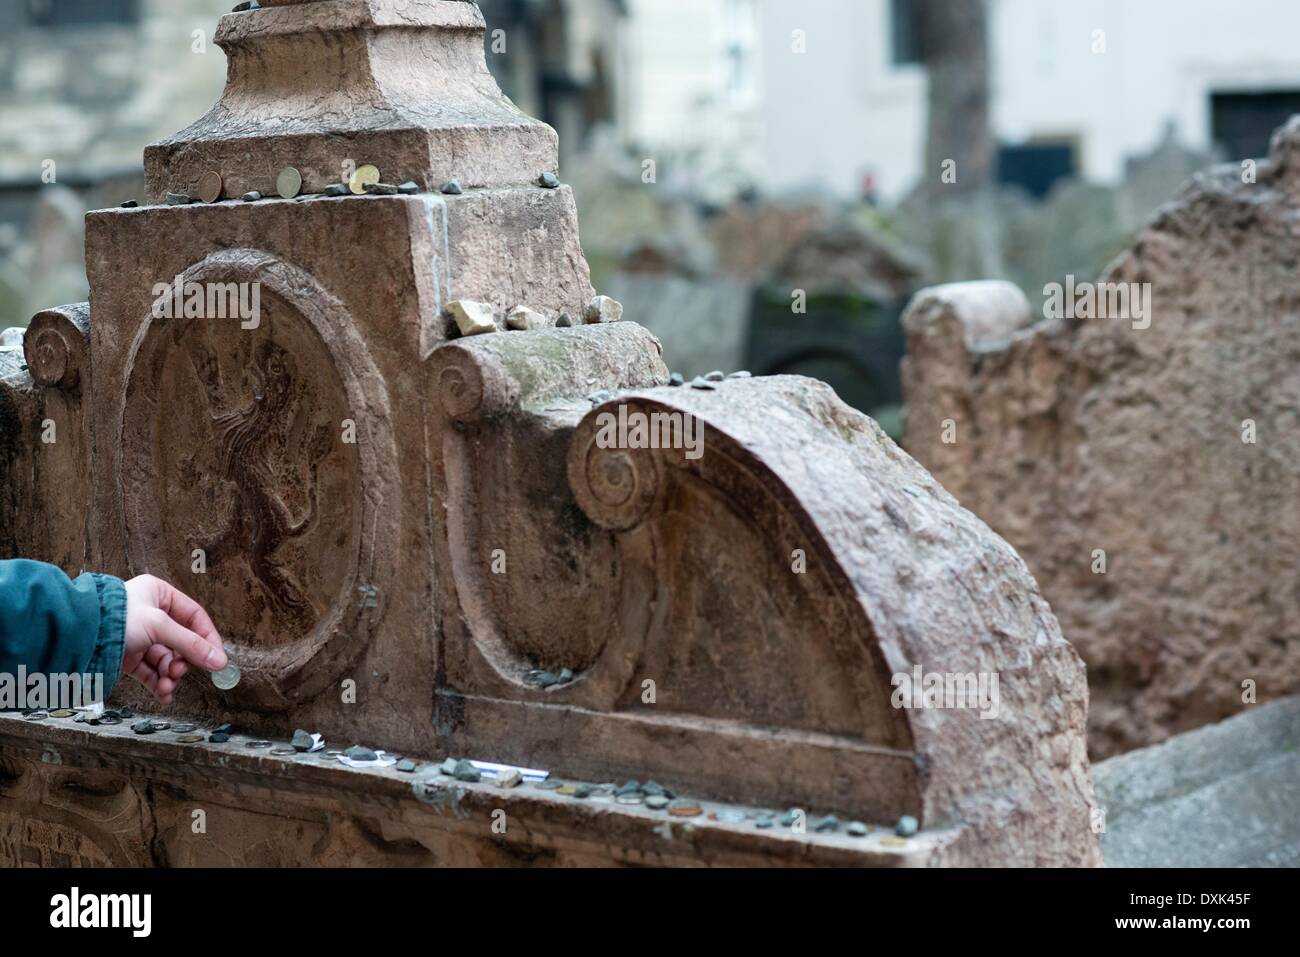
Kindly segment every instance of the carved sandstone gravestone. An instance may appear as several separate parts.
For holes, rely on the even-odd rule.
[[[1179,201],[1165,208],[1100,279],[1107,284],[1151,283],[1148,317],[1053,320],[1034,323],[1024,295],[1002,283],[930,289],[916,297],[907,316],[905,444],[954,495],[1020,549],[1087,664],[1092,701],[1090,741],[1093,754],[1108,756],[1238,712],[1252,686],[1261,702],[1300,689],[1300,635],[1294,618],[1300,573],[1300,288],[1296,282],[1297,243],[1294,223],[1300,189],[1300,125],[1281,129],[1255,183],[1243,183],[1239,166],[1200,178]]]
[[[593,297],[569,189],[540,186],[555,166],[553,132],[515,112],[487,76],[477,7],[457,0],[328,1],[270,6],[224,17],[217,39],[232,57],[228,93],[203,121],[147,154],[149,198],[189,192],[210,165],[227,183],[225,200],[93,212],[86,221],[91,304],[40,316],[25,339],[32,381],[6,371],[4,395],[16,423],[5,466],[15,476],[43,452],[29,434],[56,404],[88,452],[24,492],[23,508],[56,513],[87,565],[124,575],[150,572],[174,580],[209,606],[245,679],[229,693],[188,680],[173,710],[205,725],[231,720],[247,733],[285,738],[297,727],[436,762],[450,755],[545,769],[563,779],[656,781],[701,803],[666,811],[527,787],[506,791],[421,770],[347,769],[331,756],[279,756],[232,741],[181,745],[173,734],[0,716],[0,860],[159,863],[622,863],[1097,864],[1083,739],[1087,700],[1081,665],[1015,552],[955,502],[873,424],[813,380],[735,378],[698,388],[671,387],[658,342],[635,322],[557,323],[563,312],[580,318]],[[893,675],[924,673],[998,677],[993,710],[894,708]],[[157,286],[179,277],[179,288],[258,288],[257,320],[157,317]],[[699,422],[703,455],[602,441],[602,415],[623,413]],[[412,195],[322,196],[350,165],[363,162],[427,188]],[[757,827],[762,816],[791,807],[869,821],[873,834]],[[301,169],[306,198],[239,202],[228,191],[266,188],[280,164]],[[490,304],[499,331],[459,338],[447,306],[467,300]],[[196,838],[185,819],[197,801],[222,817],[222,828]],[[523,304],[545,317],[538,329],[505,331],[505,312]],[[11,523],[16,551],[40,551],[50,541]],[[921,821],[920,835],[896,840],[888,829],[904,814]],[[144,712],[151,705],[139,689],[122,687],[118,700]],[[426,189],[451,175],[473,189],[445,195]],[[493,808],[515,821],[504,835],[491,830]],[[86,497],[72,508],[60,478]]]

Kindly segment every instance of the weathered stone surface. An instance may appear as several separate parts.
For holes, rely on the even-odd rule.
[[[1177,736],[1163,743],[1113,758],[1094,766],[1098,802],[1105,814],[1105,830],[1100,839],[1107,867],[1300,867],[1300,818],[1296,813],[1300,784],[1300,697],[1293,697],[1257,706],[1220,723]]]
[[[1119,318],[1044,321],[1024,329],[1028,308],[1002,289],[939,289],[917,295],[905,320],[909,347],[904,369],[906,447],[960,500],[1019,549],[1089,668],[1091,748],[1104,757],[1242,711],[1243,681],[1255,680],[1261,700],[1300,690],[1300,635],[1294,614],[1300,567],[1300,435],[1294,426],[1300,414],[1300,284],[1296,282],[1293,222],[1300,197],[1300,124],[1281,130],[1255,184],[1242,184],[1238,169],[1200,179],[1179,202],[1165,208],[1101,279],[1110,283],[1151,283],[1149,325]],[[1247,419],[1258,429],[1255,444],[1242,442]],[[1093,572],[1099,550],[1105,551],[1105,574]],[[943,441],[949,423],[956,441]]]

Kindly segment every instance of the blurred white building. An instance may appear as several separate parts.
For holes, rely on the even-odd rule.
[[[845,197],[858,197],[869,179],[886,200],[902,195],[917,182],[924,151],[926,80],[907,31],[908,0],[633,0],[630,28],[631,86],[625,134],[647,152],[698,158],[700,167],[749,177],[769,193],[814,189]],[[1230,160],[1261,154],[1270,130],[1300,108],[1300,61],[1290,43],[1300,32],[1300,3],[1290,0],[1067,0],[990,0],[993,129],[1004,152],[1003,175],[1037,189],[1064,170],[1101,183],[1118,179],[1128,158],[1154,149],[1171,123],[1183,145],[1202,152],[1217,147]]]

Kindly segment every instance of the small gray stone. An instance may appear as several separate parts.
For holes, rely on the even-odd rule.
[[[716,370],[709,373],[704,377],[707,381],[714,382],[721,382],[727,377],[721,370]]]
[[[641,793],[642,789],[638,781],[633,779],[626,782],[616,790],[615,795],[621,795]]]
[[[364,187],[365,193],[369,195],[397,195],[399,191],[398,186],[392,184],[382,183],[367,183]]]
[[[457,179],[451,179],[442,185],[440,192],[445,195],[461,195],[464,191]]]
[[[230,739],[230,734],[223,732],[214,732],[208,737],[209,742],[221,744],[222,743],[227,743]]]
[[[673,387],[679,387],[683,386],[685,382],[684,377],[681,373],[675,372],[671,374],[668,384]]]
[[[509,329],[520,331],[543,328],[548,324],[545,316],[523,305],[519,305],[513,308],[507,315],[506,323]]]
[[[819,819],[813,823],[813,830],[819,833],[832,833],[838,831],[840,823],[837,817],[833,815],[828,815]]]
[[[865,823],[858,821],[850,821],[846,827],[846,831],[850,836],[857,837],[861,837],[866,836],[869,832],[869,828]]]
[[[344,753],[345,756],[354,761],[372,761],[376,760],[378,756],[373,750],[359,745],[355,745],[347,749]]]
[[[254,190],[244,193],[241,199],[245,202],[255,202],[260,201],[263,197],[259,191]]]
[[[404,759],[395,766],[395,768],[398,772],[407,773],[414,773],[417,767],[417,765],[415,761],[408,759]]]
[[[748,371],[741,370],[732,373],[726,378],[733,379],[741,379],[752,378],[752,374]]]
[[[712,391],[716,390],[716,385],[712,382],[703,377],[696,377],[691,383],[691,388],[704,391]]]
[[[458,763],[457,759],[449,757],[439,767],[440,773],[445,775],[454,776]]]
[[[567,312],[562,312],[557,320],[556,325],[559,328],[569,328],[574,324],[571,315]]]
[[[905,837],[911,837],[917,834],[919,830],[919,823],[915,817],[908,815],[904,815],[898,819],[895,828],[895,832],[898,836]]]
[[[670,799],[662,794],[656,795],[652,794],[645,797],[644,802],[645,806],[656,810],[660,810],[669,806]]]
[[[325,186],[321,193],[326,197],[337,198],[351,195],[351,192],[347,185],[342,183],[332,183]]]
[[[550,672],[542,671],[536,677],[537,684],[543,689],[555,686],[561,683],[559,675]]]
[[[574,672],[570,669],[566,667],[561,670],[559,674],[560,683],[568,683],[574,681]]]
[[[154,726],[153,722],[148,720],[135,722],[132,726],[133,732],[140,735],[147,735],[155,733],[157,729]]]
[[[598,295],[591,302],[584,311],[584,323],[593,324],[621,321],[625,309],[622,304],[608,296]]]
[[[560,181],[554,173],[548,171],[542,174],[539,178],[538,182],[541,187],[548,189],[554,189],[560,187]]]
[[[291,743],[294,749],[298,751],[309,751],[315,744],[314,737],[304,730],[299,729],[294,732]]]
[[[481,779],[481,772],[469,760],[461,760],[456,763],[452,776],[460,781],[468,783],[478,783]]]
[[[420,189],[419,185],[411,181],[407,181],[407,182],[400,184],[397,188],[398,193],[405,195],[414,195],[419,193]]]
[[[758,818],[755,822],[755,828],[768,829],[773,827],[775,823],[775,819],[771,815],[766,815]]]
[[[792,827],[799,818],[802,813],[801,809],[791,808],[780,817],[779,822],[783,827]]]
[[[132,200],[127,200],[121,203],[121,208],[137,208],[139,205],[138,201],[131,199]]]
[[[187,205],[192,202],[191,197],[187,194],[168,192],[166,194],[166,205]]]
[[[575,790],[574,797],[580,799],[585,799],[591,796],[594,792],[596,790],[594,786],[589,784],[581,784],[576,786]]]

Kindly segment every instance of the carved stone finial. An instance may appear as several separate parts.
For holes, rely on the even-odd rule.
[[[466,187],[521,185],[558,166],[557,136],[550,127],[523,114],[505,97],[488,70],[483,45],[485,22],[476,4],[465,0],[283,0],[222,17],[215,39],[229,57],[226,89],[214,108],[188,128],[145,149],[146,191],[155,202],[167,192],[194,194],[200,176],[210,169],[222,172],[227,197],[254,190],[273,196],[277,171],[290,165],[302,172],[305,193],[345,179],[351,168],[366,163],[378,166],[388,182],[413,181],[428,191],[455,177]]]

